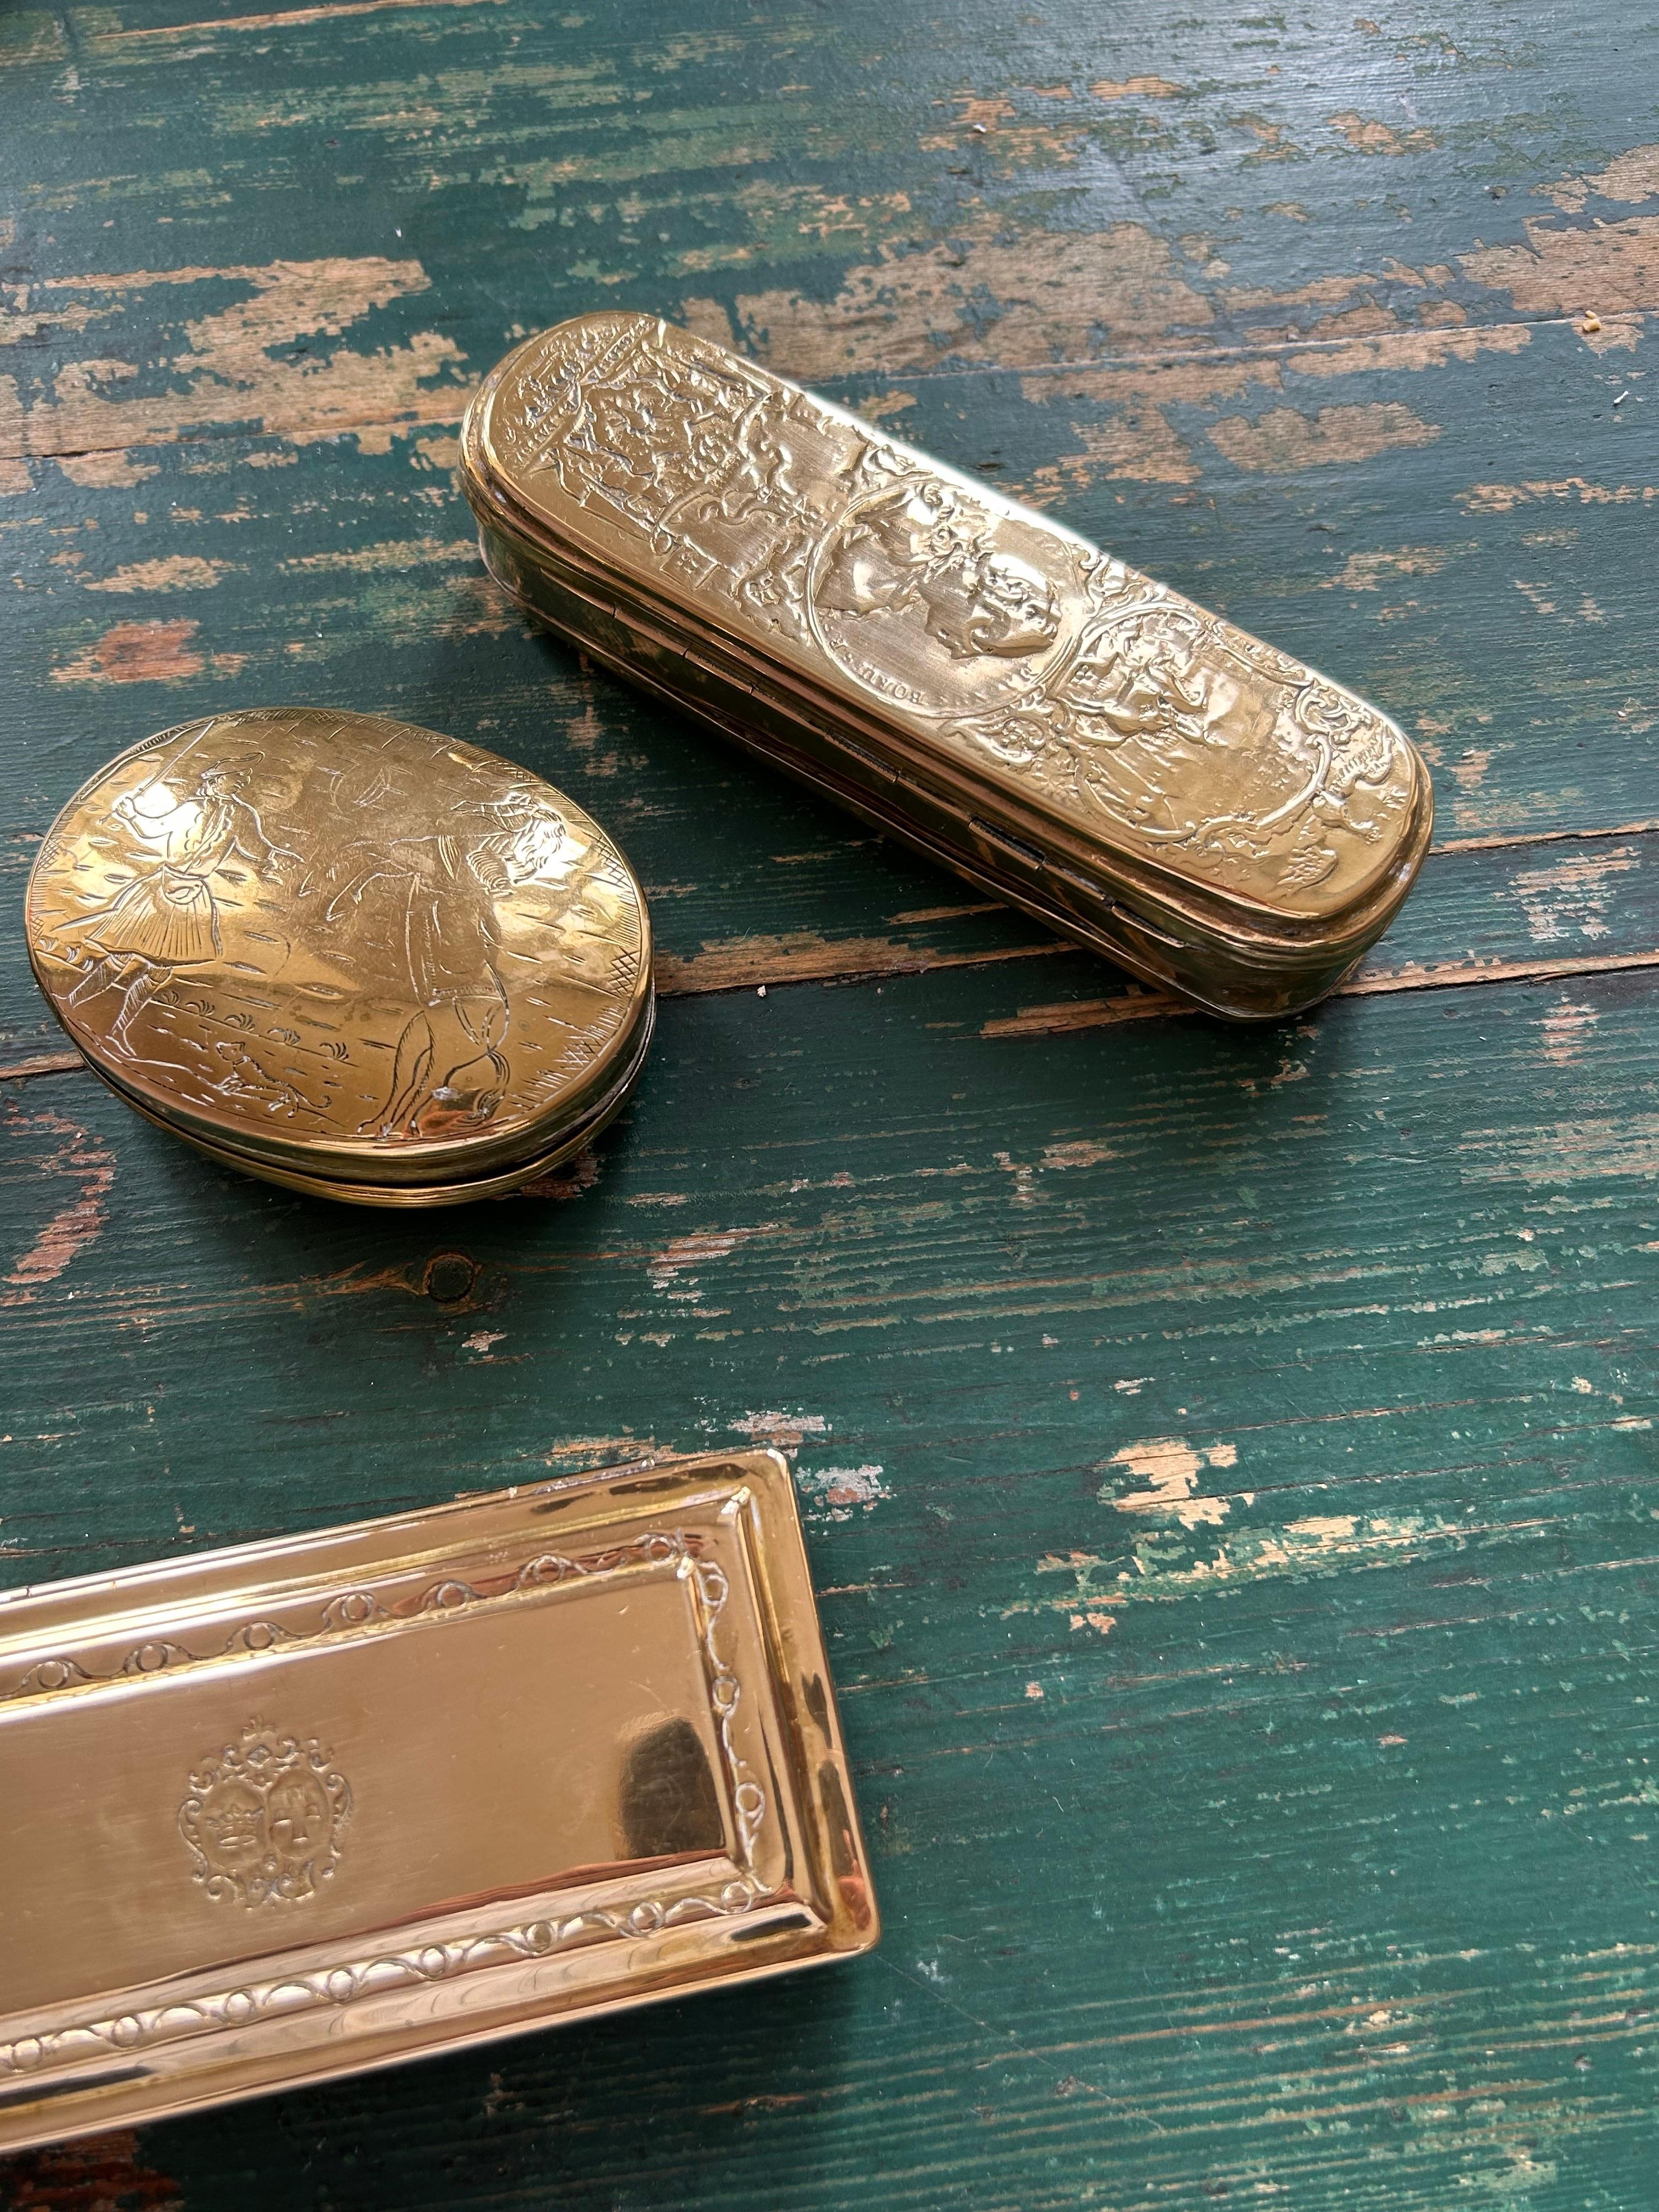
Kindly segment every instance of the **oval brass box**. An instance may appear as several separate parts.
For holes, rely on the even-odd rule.
[[[615,845],[587,815],[537,776],[474,746],[381,717],[301,708],[265,708],[215,715],[164,732],[119,757],[84,785],[46,835],[29,878],[26,926],[33,969],[54,1012],[97,1073],[131,1106],[219,1162],[301,1191],[379,1206],[435,1205],[501,1194],[578,1151],[617,1111],[643,1060],[653,1019],[648,919],[642,890]]]
[[[462,476],[488,567],[524,606],[592,654],[1065,933],[1222,1014],[1261,1018],[1291,1012],[1329,989],[1380,934],[1407,892],[1428,844],[1433,803],[1424,763],[1395,725],[1355,696],[1052,522],[723,348],[643,315],[600,312],[532,337],[495,368],[471,404],[462,437]]]

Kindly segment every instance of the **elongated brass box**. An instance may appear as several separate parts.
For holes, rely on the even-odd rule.
[[[0,1601],[0,2149],[125,2124],[867,1949],[877,1939],[877,1916],[787,1467],[763,1451],[636,1465],[384,1519],[21,1592]]]
[[[1432,793],[1422,760],[1393,723],[1352,694],[1061,527],[731,351],[645,315],[599,312],[532,337],[492,371],[468,410],[460,468],[489,568],[524,607],[599,659],[1066,934],[1225,1015],[1261,1018],[1291,1012],[1331,988],[1384,929],[1410,887],[1431,836]]]

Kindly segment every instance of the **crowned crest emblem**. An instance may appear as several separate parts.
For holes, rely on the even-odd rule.
[[[195,1862],[193,1877],[210,1899],[248,1905],[301,1902],[332,1877],[340,1856],[341,1837],[353,1808],[349,1784],[317,1740],[299,1738],[254,1720],[243,1728],[240,1739],[204,1757],[192,1772],[179,1815],[179,1830]]]

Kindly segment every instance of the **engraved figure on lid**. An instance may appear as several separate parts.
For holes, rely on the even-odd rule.
[[[130,1033],[134,1020],[174,972],[214,961],[224,950],[211,878],[236,855],[279,871],[298,861],[299,854],[272,842],[246,792],[248,762],[216,762],[202,768],[183,788],[162,774],[117,799],[112,811],[137,848],[131,858],[136,872],[112,899],[85,915],[61,922],[46,945],[82,971],[64,1002],[73,1009],[107,990],[121,993],[121,1007],[107,1033],[109,1048],[125,1058],[134,1054]]]

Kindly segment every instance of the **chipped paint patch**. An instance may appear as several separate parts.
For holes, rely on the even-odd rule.
[[[739,1246],[757,1237],[776,1232],[781,1224],[768,1224],[738,1229],[692,1232],[672,1240],[647,1263],[647,1277],[654,1290],[695,1303],[700,1299],[699,1271],[711,1262],[724,1259]]]
[[[7,1099],[3,1109],[6,1123],[47,1140],[36,1157],[36,1172],[47,1177],[65,1179],[75,1186],[74,1194],[61,1205],[3,1277],[0,1307],[13,1308],[33,1304],[41,1287],[63,1275],[80,1253],[94,1242],[107,1223],[107,1198],[115,1181],[116,1158],[103,1141],[81,1125],[49,1109],[27,1112]]]
[[[1200,473],[1188,447],[1159,407],[1136,404],[1124,410],[1115,422],[1076,426],[1079,448],[1037,468],[1024,483],[1011,483],[1009,489],[1029,504],[1042,509],[1099,480],[1188,484],[1197,480]]]
[[[1605,612],[1589,593],[1582,593],[1577,607],[1564,608],[1549,593],[1559,586],[1518,578],[1514,580],[1516,588],[1522,592],[1538,615],[1568,623],[1603,623],[1607,618]]]
[[[56,465],[70,482],[83,489],[130,489],[159,474],[159,465],[135,460],[126,451],[118,449],[79,454],[58,454]]]
[[[807,1438],[828,1436],[830,1427],[828,1417],[821,1413],[764,1409],[747,1413],[726,1424],[731,1432],[747,1437],[752,1443],[793,1453]]]
[[[9,2156],[0,2173],[6,2204],[21,2212],[180,2212],[185,2200],[178,2182],[141,2158],[138,2136],[131,2130],[120,2130]]]
[[[1646,1182],[1659,1179],[1659,1113],[1628,1112],[1565,1117],[1553,1122],[1540,1121],[1523,1133],[1491,1128],[1467,1130],[1455,1147],[1460,1180],[1466,1185],[1479,1188],[1517,1183],[1537,1188],[1563,1188],[1590,1182],[1614,1184],[1632,1176]]]
[[[1501,324],[1466,327],[1400,328],[1377,331],[1375,335],[1347,339],[1321,350],[1298,351],[1288,356],[1284,366],[1289,373],[1316,378],[1381,372],[1425,370],[1453,362],[1468,362],[1487,352],[1513,355],[1530,345],[1532,332],[1525,325]]]
[[[1595,1029],[1598,1017],[1595,1010],[1589,1006],[1565,1000],[1549,1010],[1543,1018],[1540,1032],[1544,1058],[1553,1065],[1562,1067],[1571,1064],[1580,1057],[1583,1047]]]
[[[606,1466],[632,1462],[656,1455],[658,1447],[654,1437],[625,1431],[619,1436],[595,1436],[568,1438],[546,1447],[538,1455],[556,1474],[580,1474]]]
[[[1449,549],[1431,546],[1403,546],[1394,550],[1351,554],[1339,574],[1324,581],[1322,590],[1376,591],[1396,576],[1416,576],[1438,573],[1451,557]]]
[[[1473,793],[1480,789],[1494,756],[1489,748],[1474,747],[1468,750],[1457,763],[1451,764],[1450,772],[1462,793]]]
[[[1042,1168],[1060,1170],[1092,1166],[1113,1160],[1120,1157],[1117,1149],[1092,1140],[1077,1140],[1046,1146],[1042,1153],[1040,1164]]]
[[[1504,514],[1526,504],[1573,501],[1582,506],[1620,505],[1659,501],[1659,485],[1620,484],[1605,486],[1578,477],[1549,480],[1532,480],[1515,484],[1486,483],[1474,485],[1456,496],[1459,504],[1472,514]]]
[[[1151,400],[1199,404],[1236,396],[1255,386],[1275,391],[1283,388],[1279,367],[1273,361],[1261,358],[1235,358],[1220,362],[1188,357],[1165,358],[1137,366],[1066,366],[1060,371],[1031,369],[1020,377],[1021,397],[1030,404],[1082,403],[1117,405]]]
[[[242,299],[185,323],[185,348],[166,362],[170,388],[137,395],[123,392],[140,374],[137,363],[116,356],[117,331],[104,332],[105,356],[66,365],[54,379],[52,395],[10,420],[11,453],[27,457],[82,457],[199,434],[205,428],[251,428],[304,441],[405,419],[452,421],[459,416],[466,392],[453,375],[463,358],[454,341],[440,331],[417,332],[408,342],[364,353],[327,344],[367,315],[429,288],[420,263],[369,257],[60,277],[46,280],[40,291],[104,301],[98,312],[118,322],[132,298],[164,287],[229,286],[246,293]]]
[[[884,393],[871,395],[860,399],[859,411],[865,418],[878,422],[914,407],[917,403],[916,394],[900,391],[891,391]]]
[[[1346,111],[1328,116],[1326,122],[1338,131],[1352,150],[1366,155],[1395,157],[1433,150],[1440,143],[1427,129],[1417,128],[1401,134],[1379,120],[1364,118],[1355,111]]]
[[[1563,212],[1577,215],[1592,196],[1632,205],[1659,195],[1659,145],[1649,144],[1631,149],[1599,171],[1586,175],[1571,175],[1535,188],[1541,196],[1550,198]]]
[[[1065,1614],[1072,1629],[1089,1627],[1105,1633],[1117,1612],[1128,1606],[1180,1599],[1201,1592],[1404,1563],[1466,1545],[1468,1531],[1442,1521],[1405,1516],[1339,1514],[1302,1516],[1277,1528],[1238,1530],[1218,1545],[1212,1556],[1176,1565],[1167,1557],[1173,1540],[1164,1533],[1137,1543],[1132,1565],[1116,1571],[1110,1588],[1099,1580],[1116,1564],[1089,1552],[1044,1555],[1036,1565],[1038,1575],[1069,1575],[1073,1587],[1053,1598],[1017,1601],[1003,1608],[1003,1618],[1047,1610]]]
[[[809,1519],[840,1522],[850,1520],[856,1510],[867,1514],[891,1497],[880,1464],[869,1463],[853,1468],[830,1468],[811,1471],[797,1468],[795,1480],[805,1500]]]
[[[1234,396],[1254,386],[1282,390],[1281,365],[1272,357],[1258,356],[1218,362],[1180,359],[1153,362],[1145,367],[1069,368],[1060,376],[1033,371],[1021,378],[1022,398],[1033,404],[1069,404],[1108,410],[1104,420],[1075,422],[1079,447],[1037,468],[1025,483],[1008,487],[1032,504],[1043,507],[1099,480],[1188,483],[1201,473],[1164,410],[1170,403],[1197,404]]]
[[[442,542],[428,536],[415,539],[384,541],[359,548],[322,551],[287,560],[280,564],[283,573],[341,573],[369,574],[403,573],[425,565],[473,565],[478,557],[476,538]]]
[[[1577,936],[1594,941],[1611,935],[1606,911],[1614,895],[1615,879],[1640,868],[1640,856],[1635,849],[1622,846],[1607,853],[1571,855],[1543,867],[1522,871],[1514,878],[1514,890],[1521,901],[1529,934],[1534,943],[1556,943]]]
[[[1340,1514],[1302,1516],[1275,1530],[1241,1531],[1219,1547],[1212,1559],[1170,1569],[1152,1561],[1138,1561],[1136,1571],[1119,1577],[1129,1597],[1171,1597],[1203,1587],[1334,1571],[1352,1565],[1380,1565],[1420,1555],[1440,1544],[1460,1549],[1467,1540],[1465,1532],[1449,1524],[1415,1516]]]
[[[1088,89],[1092,97],[1106,101],[1115,101],[1127,98],[1147,98],[1161,100],[1181,96],[1184,88],[1156,75],[1139,75],[1121,81],[1101,79],[1090,83]]]
[[[1212,303],[1176,271],[1170,246],[1140,223],[1122,223],[1099,233],[1044,232],[1007,244],[989,229],[989,217],[980,235],[953,244],[883,246],[878,261],[852,267],[836,296],[826,302],[792,291],[775,290],[740,296],[736,307],[744,345],[771,366],[808,380],[928,368],[949,360],[994,362],[1000,367],[1023,369],[1097,350],[1102,336],[1144,344],[1177,330],[1202,328],[1214,319]]]
[[[736,938],[723,945],[706,942],[700,952],[684,957],[659,952],[653,963],[657,990],[665,996],[755,988],[758,985],[823,980],[867,974],[886,975],[1054,955],[1063,949],[1058,939],[991,951],[948,952],[940,948],[885,937],[830,939],[816,932],[801,931]]]
[[[1310,467],[1364,462],[1384,452],[1427,445],[1441,434],[1439,428],[1424,422],[1401,404],[1392,402],[1322,408],[1313,418],[1288,409],[1273,410],[1253,421],[1243,416],[1225,417],[1209,428],[1208,437],[1234,465],[1255,473],[1294,473]]]
[[[1062,1556],[1046,1554],[1038,1560],[1036,1571],[1040,1575],[1063,1573],[1073,1577],[1073,1589],[1060,1597],[1042,1601],[1045,1609],[1064,1612],[1073,1632],[1087,1629],[1106,1636],[1115,1625],[1112,1608],[1121,1601],[1114,1594],[1097,1589],[1095,1577],[1105,1569],[1107,1563],[1097,1555],[1079,1550]],[[1037,1609],[1028,1604],[1017,1604],[1006,1610],[1010,1614]]]
[[[117,624],[73,659],[50,672],[54,683],[95,684],[185,681],[203,672],[205,658],[194,644],[200,625],[191,619]]]
[[[1230,1498],[1195,1494],[1198,1479],[1205,1468],[1228,1469],[1237,1464],[1237,1447],[1228,1443],[1195,1448],[1178,1437],[1156,1437],[1127,1446],[1113,1455],[1109,1465],[1123,1470],[1150,1486],[1144,1490],[1122,1494],[1109,1478],[1097,1491],[1098,1499],[1120,1511],[1176,1521],[1186,1528],[1219,1523],[1231,1510]]]
[[[209,34],[270,31],[289,31],[298,27],[387,11],[506,4],[504,0],[325,0],[325,4],[176,24],[125,27],[116,15],[92,16],[82,33],[85,46],[99,56],[119,52],[133,43],[170,45],[201,41]]]
[[[462,1340],[462,1349],[481,1355],[488,1355],[493,1346],[505,1340],[505,1332],[479,1329]]]
[[[1566,318],[1592,307],[1599,317],[1659,310],[1659,216],[1584,227],[1558,225],[1539,217],[1525,221],[1526,243],[1480,248],[1460,257],[1462,268],[1473,282],[1508,293],[1517,313]],[[1634,327],[1623,334],[1627,343],[1634,343]]]
[[[227,574],[235,572],[239,564],[180,555],[124,565],[104,578],[80,578],[84,588],[95,592],[127,595],[141,592],[161,592],[213,588]]]
[[[443,431],[412,439],[409,456],[410,465],[419,471],[450,474],[459,465],[460,453],[459,436]]]
[[[1303,149],[1287,137],[1284,125],[1270,122],[1256,115],[1244,115],[1237,118],[1237,126],[1246,131],[1257,142],[1255,147],[1243,156],[1243,165],[1248,167],[1280,161],[1300,161],[1307,158]]]

